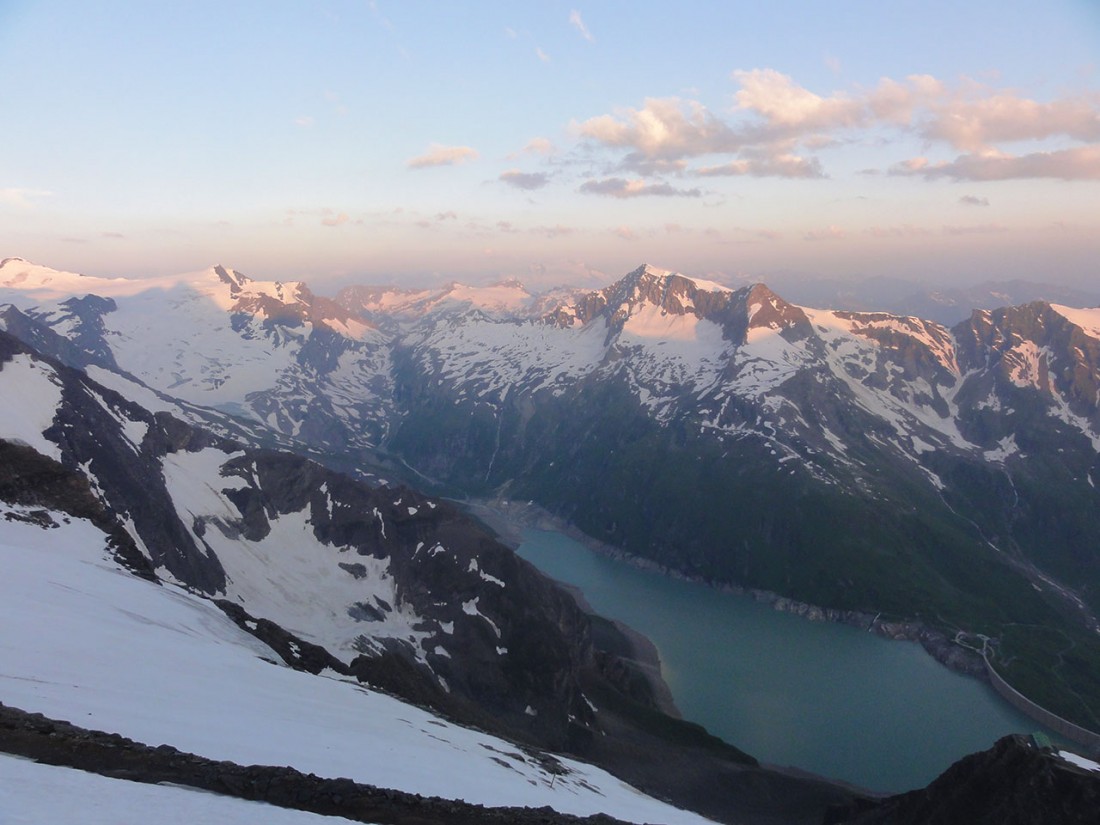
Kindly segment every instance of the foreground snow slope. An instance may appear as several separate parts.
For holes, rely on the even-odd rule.
[[[222,825],[336,825],[352,821],[339,817],[325,816],[238,799],[182,787],[146,784],[109,778],[73,769],[40,764],[24,759],[0,754],[0,816],[4,825],[43,825],[48,822],[69,825],[119,825],[123,823],[156,823],[160,825],[193,825],[197,823],[216,822]]]
[[[57,527],[46,529],[8,516],[25,516],[26,510],[0,504],[0,694],[0,702],[155,745],[164,743],[208,757],[246,764],[288,765],[323,776],[346,777],[383,787],[489,805],[551,806],[560,811],[584,815],[601,812],[636,822],[699,823],[707,820],[648,798],[603,771],[561,758],[566,774],[556,776],[513,744],[455,725],[392,698],[343,681],[308,675],[274,663],[272,651],[239,629],[209,603],[177,589],[137,579],[106,560],[103,535],[88,523],[53,513]]]

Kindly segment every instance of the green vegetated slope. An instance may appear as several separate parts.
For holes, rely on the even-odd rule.
[[[571,521],[590,536],[676,571],[710,582],[762,589],[824,607],[884,614],[888,618],[918,620],[951,636],[957,629],[997,638],[1000,670],[1021,692],[1081,725],[1096,728],[1100,696],[1100,644],[1075,611],[1021,572],[1032,563],[1082,589],[1095,610],[1098,576],[1094,549],[1086,537],[1100,535],[1100,496],[1081,480],[1087,451],[1066,451],[1074,436],[1045,423],[1018,437],[1027,459],[996,466],[931,452],[926,463],[947,485],[939,491],[917,465],[896,459],[871,439],[852,438],[848,457],[859,472],[829,465],[830,480],[794,460],[779,462],[767,441],[753,434],[719,437],[687,416],[662,423],[654,419],[624,384],[606,380],[587,380],[558,395],[512,396],[501,409],[437,392],[425,377],[407,371],[401,390],[413,403],[390,446],[410,462],[470,495],[498,494],[537,502]],[[863,425],[857,412],[847,410],[853,434]]]

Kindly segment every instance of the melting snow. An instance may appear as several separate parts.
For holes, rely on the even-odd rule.
[[[601,812],[635,822],[702,823],[706,820],[646,797],[602,770],[560,758],[568,773],[554,778],[534,759],[521,754],[506,767],[492,760],[495,753],[516,751],[510,743],[443,721],[421,709],[347,682],[310,675],[270,663],[271,650],[240,629],[209,603],[170,586],[158,586],[131,576],[104,559],[104,535],[77,519],[52,530],[0,521],[0,702],[154,744],[169,743],[185,751],[244,764],[290,765],[305,772],[488,805],[549,806],[582,816]],[[237,815],[294,825],[315,820],[258,807],[249,815],[231,812],[232,804],[213,796],[209,817],[181,807],[191,821],[236,821]],[[101,794],[83,782],[77,795],[27,803],[27,784],[2,781],[0,793],[7,814],[13,805],[78,804],[90,811],[86,794]],[[188,792],[154,786],[139,786],[171,807]],[[119,806],[133,799],[123,782],[108,788]],[[174,822],[171,811],[160,810],[136,820]],[[3,778],[27,766],[6,764],[0,770]],[[74,821],[65,814],[36,821]]]
[[[1068,751],[1059,751],[1058,756],[1067,761],[1077,766],[1093,772],[1100,772],[1100,764],[1094,761]]]

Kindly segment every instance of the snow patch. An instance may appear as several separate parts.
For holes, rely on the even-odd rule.
[[[28,354],[19,353],[13,356],[11,360],[0,363],[0,439],[25,444],[40,453],[60,461],[61,451],[59,446],[45,438],[43,432],[52,426],[55,414],[62,401],[61,381],[52,367]]]

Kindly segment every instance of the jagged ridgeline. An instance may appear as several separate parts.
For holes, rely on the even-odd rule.
[[[607,288],[532,295],[515,281],[478,289],[455,284],[429,291],[357,286],[328,302],[298,283],[262,283],[220,267],[153,286],[72,276],[11,259],[0,268],[0,300],[12,302],[7,328],[53,333],[58,358],[85,352],[92,371],[118,368],[182,402],[236,414],[235,426],[265,430],[326,460],[411,478],[440,492],[535,501],[625,552],[708,581],[770,590],[811,604],[923,622],[950,639],[959,631],[991,637],[990,660],[1011,683],[1038,702],[1087,727],[1100,728],[1100,655],[1095,616],[1100,606],[1100,492],[1100,384],[1100,312],[1044,303],[977,312],[952,328],[905,315],[799,308],[759,284],[738,290],[643,266]]]

